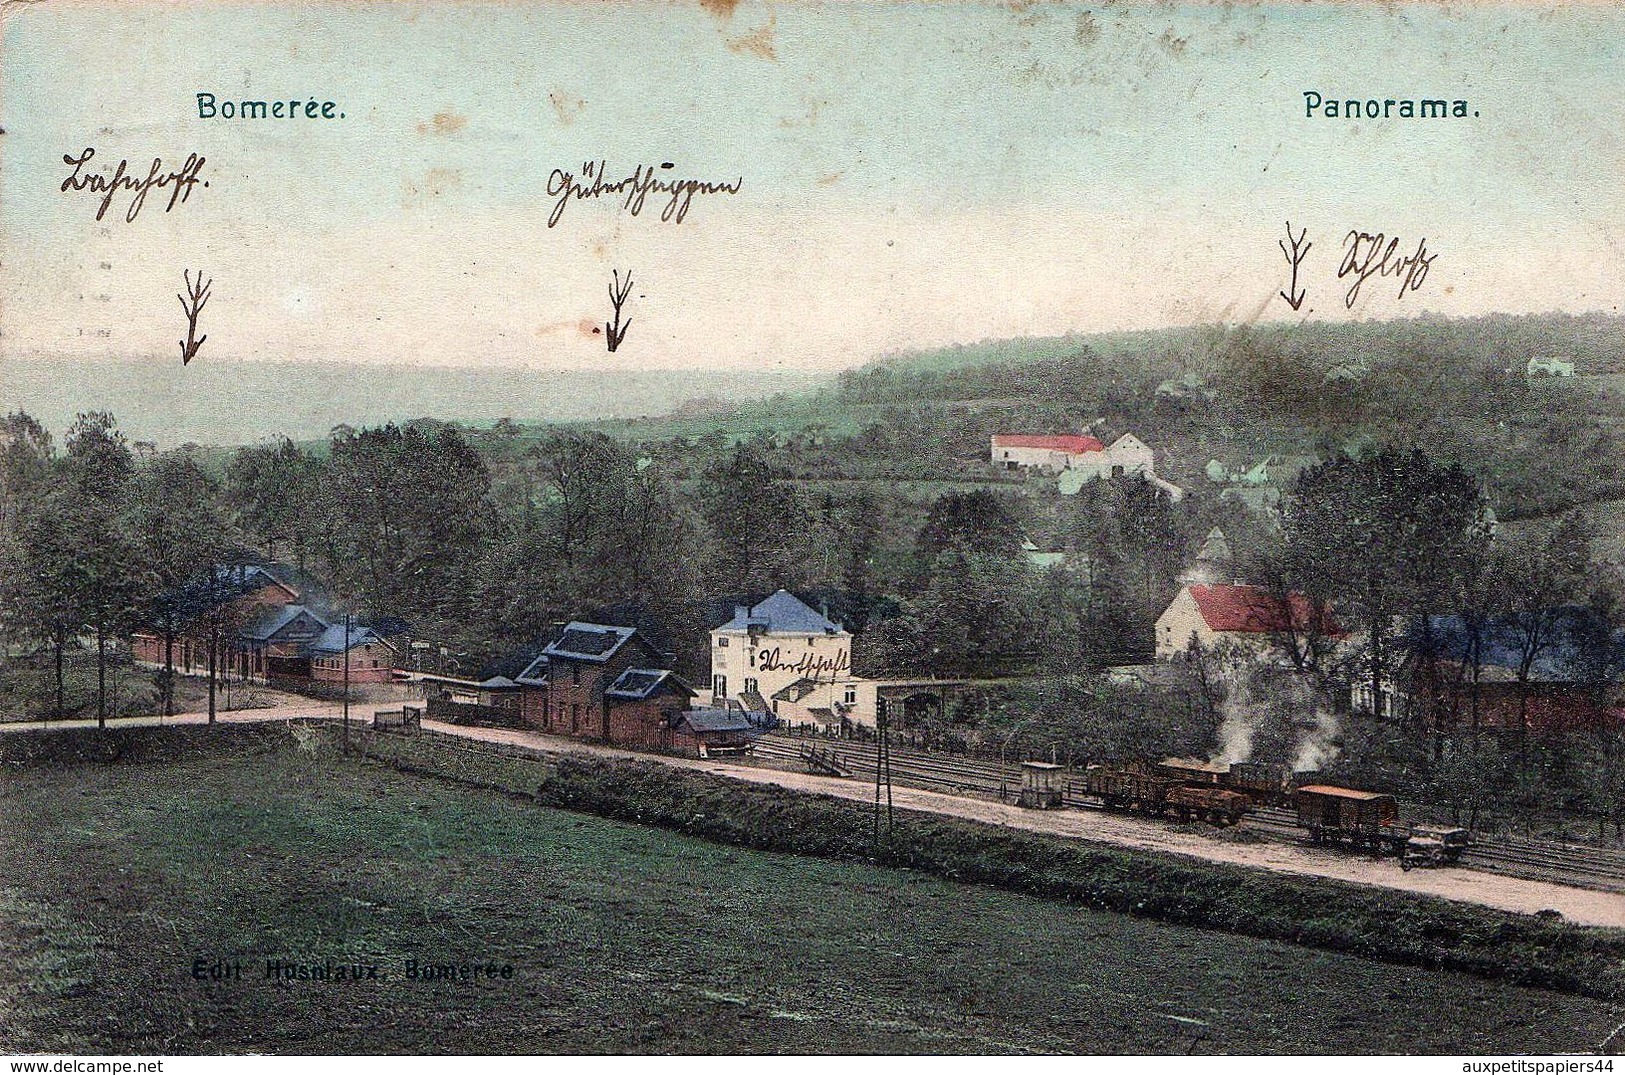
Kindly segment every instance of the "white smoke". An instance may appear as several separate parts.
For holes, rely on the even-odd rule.
[[[1317,771],[1325,767],[1338,753],[1337,738],[1339,731],[1339,723],[1335,714],[1324,709],[1316,708],[1313,723],[1301,729],[1292,763],[1293,772]]]
[[[1252,756],[1255,734],[1263,715],[1261,707],[1252,701],[1250,686],[1243,680],[1231,685],[1219,707],[1221,718],[1217,731],[1220,746],[1210,761],[1217,763],[1232,764],[1248,761]]]
[[[1290,765],[1295,772],[1319,770],[1337,756],[1340,725],[1335,714],[1325,708],[1313,687],[1301,676],[1286,673],[1261,675],[1242,673],[1227,677],[1227,691],[1219,704],[1218,747],[1209,760],[1215,763],[1232,764],[1250,761],[1265,721],[1286,719],[1290,725]]]

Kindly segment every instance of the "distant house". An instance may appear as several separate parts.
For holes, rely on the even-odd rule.
[[[1201,546],[1190,563],[1178,574],[1177,579],[1181,584],[1219,584],[1236,581],[1236,569],[1233,554],[1227,538],[1220,528],[1215,527],[1210,530]]]
[[[1193,646],[1206,652],[1228,642],[1265,656],[1279,635],[1288,632],[1337,633],[1329,614],[1302,595],[1292,594],[1286,600],[1250,584],[1186,584],[1156,622],[1156,657],[1166,660],[1186,652]]]
[[[1575,373],[1575,363],[1551,356],[1534,356],[1528,360],[1526,368],[1526,377],[1573,377]]]
[[[1124,433],[1109,445],[1090,435],[1051,435],[995,434],[990,439],[990,460],[996,465],[1012,470],[1027,467],[1058,474],[1058,491],[1063,495],[1075,495],[1085,485],[1098,480],[1129,477],[1141,477],[1153,482],[1176,501],[1184,496],[1183,490],[1155,475],[1153,450],[1131,433]]]
[[[1022,546],[1022,552],[1027,561],[1036,568],[1043,570],[1053,567],[1064,567],[1067,562],[1067,554],[1064,550],[1056,549],[1043,549],[1029,539],[1024,539]]]
[[[1193,372],[1187,372],[1180,377],[1166,379],[1157,386],[1155,394],[1158,398],[1174,400],[1195,400],[1210,401],[1216,398],[1217,392],[1208,385],[1204,378]]]
[[[1106,446],[1095,437],[1086,435],[1050,435],[996,434],[991,437],[990,459],[994,463],[1010,470],[1028,467],[1054,471],[1060,471],[1069,467],[1073,458],[1101,452]]]

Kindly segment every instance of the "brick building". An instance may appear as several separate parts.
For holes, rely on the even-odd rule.
[[[372,628],[351,626],[347,639],[345,626],[341,623],[328,627],[308,645],[309,675],[315,681],[339,683],[346,679],[346,663],[348,663],[348,680],[352,683],[387,683],[394,679],[398,655],[394,646]]]
[[[526,723],[546,732],[612,741],[610,715],[612,705],[638,699],[608,698],[608,693],[628,670],[635,669],[650,672],[660,672],[667,659],[634,628],[572,621],[516,679],[524,688],[520,710]]]
[[[679,747],[674,729],[696,695],[695,691],[672,672],[662,669],[629,668],[618,677],[605,692],[605,706],[609,728],[608,741],[616,745],[637,749],[668,751]],[[690,747],[682,752],[694,753]]]

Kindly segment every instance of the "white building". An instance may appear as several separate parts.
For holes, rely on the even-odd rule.
[[[852,678],[851,649],[852,635],[840,625],[783,589],[754,606],[736,606],[733,618],[711,631],[712,704],[722,706],[731,702],[753,712],[771,709],[767,700],[799,680],[828,684]]]
[[[1176,501],[1184,496],[1183,490],[1155,475],[1153,450],[1131,433],[1124,433],[1109,445],[1090,435],[1048,435],[996,434],[990,438],[990,461],[1009,470],[1030,467],[1059,474],[1058,488],[1061,495],[1075,495],[1084,485],[1094,481],[1128,477],[1141,477],[1154,483]]]
[[[1186,584],[1155,623],[1157,659],[1171,659],[1194,646],[1206,652],[1228,643],[1238,650],[1261,658],[1276,647],[1284,635],[1292,633],[1338,634],[1328,614],[1302,595],[1295,593],[1284,599],[1257,587],[1236,583]]]
[[[883,704],[892,720],[905,720],[910,709],[922,705],[943,706],[946,693],[961,685],[957,680],[877,680],[855,676],[852,671],[852,635],[839,624],[783,589],[753,606],[736,606],[733,618],[711,631],[712,705],[737,707],[754,712],[769,711],[788,724],[815,724],[837,729],[848,723],[876,727]]]

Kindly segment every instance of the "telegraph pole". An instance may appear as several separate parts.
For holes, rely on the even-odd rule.
[[[350,655],[351,627],[351,614],[347,612],[344,619],[343,658],[342,719],[343,741],[343,753],[346,757],[349,753],[349,729]]]
[[[886,714],[887,704],[884,699],[877,699],[876,715],[877,731],[876,780],[874,807],[874,849],[876,861],[881,861],[883,845],[889,844],[893,819],[889,741],[889,733]]]

